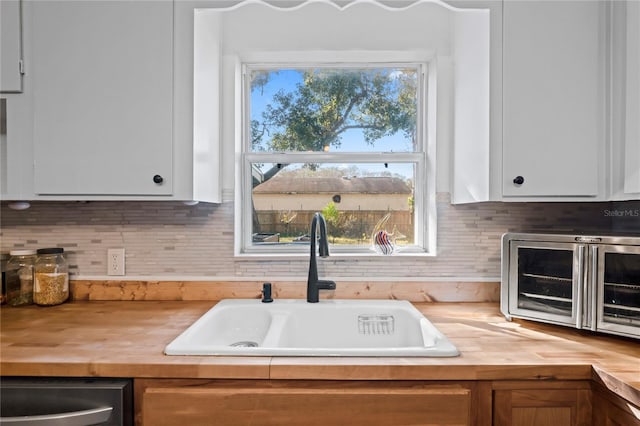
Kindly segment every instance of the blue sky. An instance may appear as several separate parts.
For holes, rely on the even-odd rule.
[[[262,87],[253,90],[251,97],[251,118],[260,121],[262,113],[270,102],[275,94],[282,89],[289,91],[295,90],[295,86],[302,81],[302,72],[295,70],[282,70],[277,73],[272,73],[269,82]],[[332,150],[339,152],[369,152],[373,150],[372,146],[366,144],[363,140],[361,130],[355,129],[342,133],[341,146],[337,148],[332,146]],[[411,142],[401,134],[397,134],[379,139],[375,144],[375,151],[398,151],[407,152]]]
[[[262,113],[278,91],[282,89],[289,91],[293,91],[298,83],[302,83],[302,71],[289,69],[280,71],[271,75],[268,83],[261,87],[254,89],[251,95],[251,118],[260,121]],[[330,147],[335,152],[373,152],[373,147],[364,142],[361,130],[355,129],[343,132],[340,147]],[[403,176],[407,179],[412,179],[414,175],[414,166],[410,164],[376,164],[367,163],[358,165],[363,174],[389,172],[393,174]],[[407,152],[410,148],[410,141],[400,133],[379,139],[375,143],[375,151],[398,151]],[[327,164],[326,167],[340,167],[340,164]],[[264,164],[264,168],[268,169],[271,165]]]

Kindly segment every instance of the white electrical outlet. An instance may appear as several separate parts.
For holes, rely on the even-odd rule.
[[[107,275],[125,275],[125,248],[114,248],[112,249],[108,249],[107,258]]]

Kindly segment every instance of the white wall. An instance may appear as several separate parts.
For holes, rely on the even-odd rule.
[[[450,152],[454,136],[453,101],[455,63],[452,48],[455,37],[457,12],[436,2],[417,2],[410,8],[388,10],[370,2],[357,2],[342,10],[327,2],[314,2],[303,7],[290,9],[285,11],[260,4],[249,4],[223,11],[209,7],[216,3],[186,3],[178,2],[176,17],[177,34],[193,29],[184,21],[194,6],[198,7],[197,14],[210,14],[210,23],[219,33],[222,56],[221,66],[222,126],[221,142],[223,199],[232,201],[235,181],[235,154],[233,143],[237,136],[236,101],[238,87],[234,85],[238,61],[264,53],[267,58],[279,52],[303,52],[307,59],[316,57],[325,60],[337,51],[345,61],[361,58],[372,52],[389,61],[407,54],[431,65],[430,72],[437,76],[437,117],[434,135],[437,142],[436,180],[438,192],[450,192]],[[177,42],[177,54],[187,60],[187,56],[179,52],[189,50],[188,40],[180,38]],[[488,31],[488,11],[476,14],[471,13],[469,20],[482,19],[485,24],[482,28]],[[484,122],[485,157],[488,164],[488,122]],[[482,102],[475,93],[460,97],[461,101]],[[474,123],[463,123],[461,127],[473,133]],[[485,100],[485,120],[488,121],[488,99]],[[433,121],[428,125],[431,132],[434,128]],[[185,78],[182,74],[176,71],[177,78]],[[488,70],[482,74],[488,80]]]

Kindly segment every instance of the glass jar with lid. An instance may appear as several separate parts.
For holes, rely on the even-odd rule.
[[[34,272],[34,266],[36,259],[36,250],[13,250],[9,252],[10,257],[6,266],[6,295],[8,304],[14,306],[33,304]]]
[[[68,265],[64,255],[64,249],[60,248],[45,248],[37,250],[37,259],[35,265],[35,278],[33,299],[36,304],[44,306],[57,305],[66,301],[69,296],[69,282]]]

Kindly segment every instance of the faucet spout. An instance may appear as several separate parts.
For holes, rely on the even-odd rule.
[[[326,227],[326,222],[321,213],[316,212],[313,217],[311,222],[310,239],[310,257],[307,287],[307,302],[316,304],[319,300],[319,290],[331,290],[336,288],[336,283],[328,280],[319,280],[318,276],[316,256],[316,240],[317,240],[319,256],[324,258],[329,256],[328,241]],[[319,228],[319,236],[317,237],[317,232]]]

